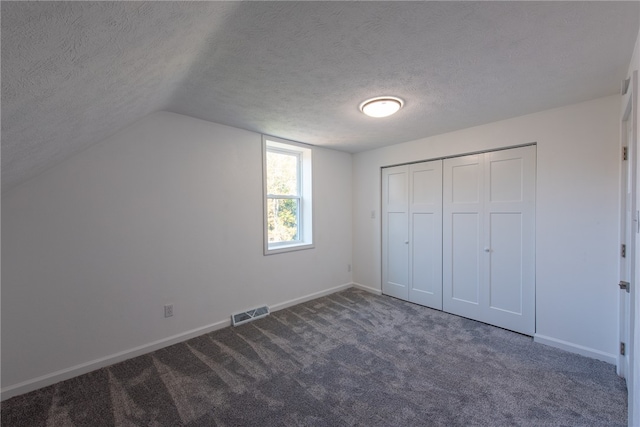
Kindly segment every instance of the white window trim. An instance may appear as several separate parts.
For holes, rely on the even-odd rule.
[[[312,146],[300,143],[263,135],[262,140],[263,174],[263,229],[264,255],[268,255],[314,248],[313,199],[313,165]],[[299,240],[287,242],[268,243],[268,221],[267,217],[268,207],[267,202],[271,195],[267,194],[267,178],[266,155],[269,148],[288,153],[295,153],[299,155],[300,163],[299,173],[300,197],[301,202],[299,206],[298,214]],[[284,197],[299,198],[296,196],[286,196]]]

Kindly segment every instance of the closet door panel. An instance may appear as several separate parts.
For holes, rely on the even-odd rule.
[[[490,255],[489,308],[500,310],[518,315],[522,315],[523,277],[523,255],[522,246],[523,240],[522,217],[521,213],[493,213],[490,217],[490,243],[491,251]]]
[[[440,258],[439,254],[435,254],[433,241],[436,240],[436,234],[440,232],[440,225],[435,223],[434,214],[424,213],[414,213],[412,216],[412,223],[411,268],[412,283],[411,290],[415,292],[432,294],[437,291],[433,282],[433,278],[435,274],[435,267],[434,256]]]
[[[484,236],[482,215],[484,192],[484,167],[482,155],[471,155],[444,160],[443,165],[443,309],[454,314],[477,319],[481,317],[481,288],[484,271],[481,255],[481,246]]]
[[[484,278],[486,291],[483,297],[485,308],[482,320],[488,323],[525,334],[532,335],[535,331],[535,165],[535,146],[529,146],[500,151],[485,153],[486,170],[485,179],[487,198],[485,205],[485,239],[488,250],[485,254],[488,267]]]
[[[408,301],[408,284],[409,280],[408,267],[409,260],[408,229],[408,166],[400,166],[396,167],[383,169],[382,176],[382,248],[383,276],[382,293]]]
[[[388,271],[387,284],[395,290],[388,289],[387,294],[407,299],[404,293],[407,289],[408,277],[407,267],[408,259],[408,254],[407,245],[401,236],[406,236],[407,232],[407,219],[406,214],[392,212],[387,215],[388,233],[390,237],[388,241]]]
[[[447,189],[450,193],[449,201],[452,205],[459,206],[464,209],[465,204],[471,204],[471,206],[476,206],[481,202],[482,190],[482,176],[483,166],[481,162],[483,155],[472,155],[444,161],[449,164],[450,170],[450,181]]]
[[[451,251],[449,263],[451,287],[450,298],[456,301],[477,305],[479,301],[479,296],[481,280],[480,274],[481,268],[478,248],[481,237],[481,223],[478,213],[452,213],[451,240]]]
[[[410,217],[409,228],[410,232],[409,247],[410,252],[409,261],[409,301],[442,310],[442,165],[442,161],[433,161],[411,165],[409,169],[410,177],[410,192],[409,203]]]
[[[502,152],[490,153],[485,154],[489,164],[488,173],[488,187],[489,191],[488,198],[490,203],[522,202],[524,197],[523,191],[524,170],[523,160],[520,155],[512,152],[512,150],[506,150]]]

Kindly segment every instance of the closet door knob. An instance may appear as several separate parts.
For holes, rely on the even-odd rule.
[[[410,242],[407,240],[403,243],[407,244]]]
[[[484,251],[488,253],[492,250],[488,247],[485,247],[484,250]]]

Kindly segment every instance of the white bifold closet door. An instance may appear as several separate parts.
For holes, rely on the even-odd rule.
[[[382,290],[384,294],[530,335],[535,332],[535,218],[535,146],[517,148],[382,169]]]
[[[383,247],[383,293],[433,308],[442,309],[442,161],[432,161],[383,169],[382,177]]]
[[[535,332],[535,218],[535,146],[524,147],[447,159],[443,162],[443,307],[445,311],[530,335]]]

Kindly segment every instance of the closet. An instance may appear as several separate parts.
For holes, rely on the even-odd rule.
[[[535,146],[521,147],[386,168],[382,169],[382,293],[398,298],[530,335],[535,332],[535,155]]]

